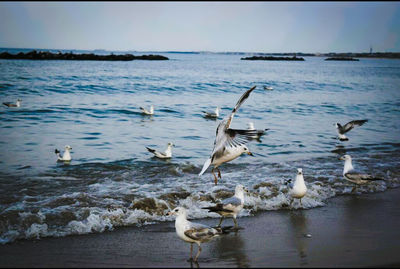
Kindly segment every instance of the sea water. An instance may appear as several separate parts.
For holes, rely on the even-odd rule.
[[[109,61],[13,60],[0,60],[0,102],[14,102],[21,97],[21,108],[0,107],[0,243],[9,243],[15,240],[108,231],[123,226],[142,225],[174,220],[166,212],[178,205],[186,206],[192,219],[219,216],[201,209],[233,194],[235,186],[240,183],[249,189],[250,193],[245,197],[245,206],[239,216],[250,216],[261,210],[312,208],[325,205],[330,198],[340,195],[360,195],[367,192],[380,192],[400,186],[400,60],[386,59],[361,59],[357,62],[325,61],[323,57],[305,57],[305,62],[265,61],[243,61],[241,55],[161,53],[171,59],[167,61],[147,61],[113,62]],[[247,144],[254,156],[244,155],[220,166],[222,177],[215,186],[210,167],[202,177],[197,176],[212,151],[216,128],[220,120],[228,116],[242,94],[253,86],[257,86],[235,115],[230,128],[247,129],[247,122],[253,122],[256,129],[269,129],[260,141],[252,141]],[[355,169],[379,176],[385,180],[358,187],[353,193],[353,185],[342,178],[343,162],[337,159],[344,154],[351,154]],[[297,168],[302,168],[308,191],[301,204],[296,199],[289,208],[290,199],[285,181],[295,177]],[[363,126],[357,126],[347,134],[349,141],[338,141],[334,122],[343,124],[356,119],[369,119]],[[170,160],[155,159],[146,147],[164,151],[168,142],[174,143]],[[57,162],[56,149],[63,151],[66,144],[72,147],[72,159],[70,163]],[[203,119],[202,111],[213,112],[218,105],[221,109],[219,120]],[[155,112],[153,116],[142,115],[139,107],[149,108],[153,104]],[[264,90],[263,86],[273,86],[273,91]]]

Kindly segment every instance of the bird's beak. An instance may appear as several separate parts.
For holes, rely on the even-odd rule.
[[[251,156],[254,156],[253,153],[249,152],[247,154]]]
[[[339,157],[338,160],[345,160],[343,156],[341,157]]]

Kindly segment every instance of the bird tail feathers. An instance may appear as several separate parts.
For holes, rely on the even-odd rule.
[[[210,165],[211,163],[211,158],[208,158],[204,164],[202,169],[200,173],[199,174],[200,177],[207,169]]]

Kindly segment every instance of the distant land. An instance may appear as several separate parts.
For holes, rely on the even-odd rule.
[[[57,52],[59,53],[53,53],[49,51],[39,51],[33,50],[27,53],[21,52],[14,54],[8,52],[4,52],[0,53],[0,59],[16,59],[39,60],[80,60],[115,61],[121,61],[144,60],[170,60],[166,57],[161,55],[155,55],[151,54],[147,55],[135,56],[131,54],[119,54],[117,55],[112,53],[108,55],[99,55],[92,53],[75,54],[71,52],[67,53]]]
[[[284,57],[266,56],[258,56],[244,57],[240,59],[242,60],[257,60],[274,61],[304,61],[304,58],[300,57],[296,57],[296,55],[292,57]]]
[[[348,57],[329,57],[331,58],[326,58],[325,61],[359,61],[359,59]]]
[[[138,51],[134,50],[120,51],[110,51],[102,49],[89,50],[63,49],[49,49],[27,48],[0,48],[0,53],[4,52],[13,53],[13,54],[21,52],[26,53],[35,50],[39,52],[44,52],[46,51],[54,53],[71,53],[76,54],[80,53],[87,54],[93,53],[97,55],[108,55],[112,53],[115,55],[127,54],[131,54],[136,55],[145,53],[148,54],[158,54],[163,53],[174,54],[213,54],[232,55],[255,56],[284,56],[311,57],[335,57],[372,58],[379,58],[396,59],[400,59],[400,52],[355,52],[337,53],[333,52],[325,53],[308,53],[296,52],[274,53],[246,52],[222,52],[200,51]]]

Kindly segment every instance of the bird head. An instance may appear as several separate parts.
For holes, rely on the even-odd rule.
[[[344,160],[344,161],[348,160],[352,160],[351,159],[350,155],[346,154],[347,155],[344,155],[338,159],[340,160]]]
[[[186,209],[183,207],[177,207],[175,208],[171,211],[167,212],[166,215],[169,216],[173,215],[178,216],[184,214],[186,214]]]
[[[302,168],[297,168],[297,175],[302,175]]]
[[[72,147],[68,145],[66,145],[65,148],[65,150],[72,150]]]
[[[254,156],[249,150],[247,146],[243,146],[243,152],[246,153],[251,156]]]

